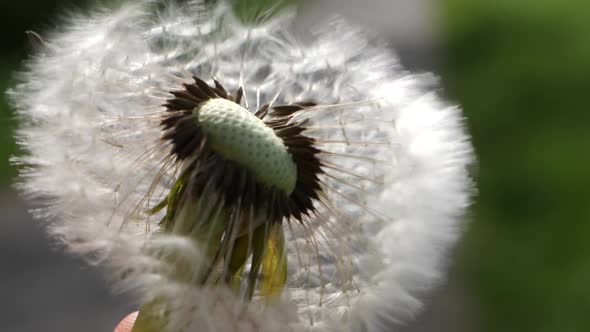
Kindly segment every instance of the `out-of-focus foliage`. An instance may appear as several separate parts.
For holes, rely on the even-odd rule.
[[[279,11],[283,7],[304,1],[302,0],[232,0],[234,10],[243,21],[247,23],[254,23],[263,21]]]
[[[464,106],[479,158],[478,181],[480,195],[474,213],[475,221],[467,245],[466,269],[478,302],[482,305],[482,331],[578,332],[590,329],[590,185],[590,111],[589,107],[590,71],[590,2],[585,0],[560,1],[518,0],[475,1],[469,0],[446,0],[447,50],[445,79],[448,92]]]
[[[9,166],[8,157],[16,150],[14,142],[11,137],[13,133],[12,130],[14,124],[11,117],[11,114],[6,103],[3,94],[0,98],[0,189],[9,182],[9,180],[15,173],[14,169]],[[13,60],[4,56],[3,58],[0,58],[0,90],[5,91],[7,87],[7,80],[5,79],[13,68],[11,64]]]

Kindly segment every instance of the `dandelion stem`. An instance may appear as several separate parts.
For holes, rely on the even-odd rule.
[[[153,315],[154,311],[155,313],[156,302],[152,302],[143,305],[138,315],[131,332],[159,332],[163,331],[164,327],[164,322]]]

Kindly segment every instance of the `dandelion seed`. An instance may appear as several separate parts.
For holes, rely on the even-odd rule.
[[[25,153],[13,161],[21,167],[19,189],[40,204],[35,216],[48,222],[48,231],[70,250],[108,268],[114,284],[122,290],[136,290],[144,303],[134,331],[247,331],[307,330],[330,331],[360,330],[375,331],[408,318],[421,307],[417,297],[439,279],[447,249],[457,238],[461,215],[469,203],[470,183],[466,169],[473,159],[470,145],[462,127],[460,111],[424,89],[434,78],[405,73],[387,48],[336,18],[302,39],[289,31],[292,19],[289,11],[256,26],[243,26],[224,3],[145,1],[71,21],[66,28],[42,40],[44,47],[21,76],[21,83],[9,92],[21,121],[17,137]]]

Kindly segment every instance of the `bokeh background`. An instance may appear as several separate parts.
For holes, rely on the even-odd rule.
[[[442,93],[463,107],[479,160],[475,171],[479,192],[470,217],[472,221],[457,251],[448,281],[427,298],[425,311],[401,331],[528,332],[577,332],[590,330],[590,149],[590,0],[364,0],[308,0],[303,4],[300,21],[305,23],[316,23],[335,11],[378,33],[394,47],[407,67],[417,71],[433,71],[441,77]],[[16,172],[9,164],[8,157],[19,152],[11,136],[15,125],[4,95],[0,97],[0,331],[111,331],[118,320],[135,306],[125,296],[110,293],[98,271],[76,259],[52,249],[53,245],[43,234],[41,226],[31,220],[24,204],[10,187]],[[68,10],[84,10],[89,1],[29,0],[0,0],[0,90],[4,91],[30,50],[24,31],[31,29],[42,33],[55,27]],[[267,4],[272,1],[237,0],[242,11]]]

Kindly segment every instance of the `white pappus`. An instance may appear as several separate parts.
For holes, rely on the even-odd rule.
[[[446,253],[458,237],[473,188],[467,169],[475,161],[459,108],[443,102],[430,88],[435,79],[428,75],[413,75],[403,70],[391,50],[342,20],[334,18],[305,34],[292,32],[293,15],[288,9],[256,25],[243,25],[225,3],[141,1],[71,19],[64,28],[49,35],[9,93],[20,121],[17,139],[24,152],[13,160],[20,167],[19,188],[24,195],[38,204],[34,215],[45,222],[49,233],[70,250],[106,267],[116,288],[137,291],[161,331],[356,331],[379,331],[410,318],[421,306],[418,297],[437,282],[445,268]]]

